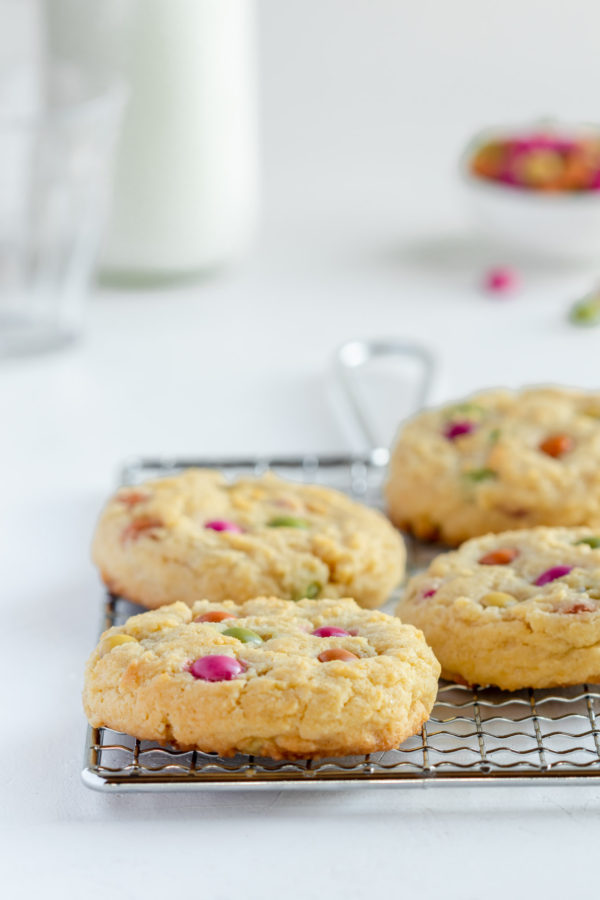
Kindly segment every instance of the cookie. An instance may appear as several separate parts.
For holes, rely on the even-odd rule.
[[[537,526],[600,526],[600,395],[559,388],[541,388],[518,391],[496,390],[478,394],[464,402],[421,413],[402,428],[392,452],[389,475],[385,491],[391,521],[424,539],[437,539],[453,545],[480,534]]]
[[[229,483],[219,472],[208,470],[187,470],[183,474],[119,490],[103,511],[93,540],[93,558],[110,590],[151,609],[180,600],[190,605],[199,599],[243,601],[259,595],[274,595],[294,601],[304,598],[354,596],[361,606],[372,608],[383,604],[404,574],[405,546],[395,529],[379,512],[358,504],[340,492],[318,486],[286,482],[270,474],[254,479],[248,478]]]
[[[359,754],[391,749],[419,730],[430,713],[436,695],[439,665],[420,632],[381,612],[363,610],[352,600],[303,600],[295,605],[281,599],[257,598],[243,604],[198,602],[192,609],[180,602],[132,617],[124,625],[106,630],[87,664],[83,703],[91,725],[126,732],[136,737],[227,756],[243,753],[282,759]]]
[[[510,690],[528,687],[540,688],[600,681],[600,536],[585,528],[541,528],[517,530],[470,540],[455,551],[438,556],[424,573],[412,578],[396,611],[403,621],[419,626],[441,663],[444,678],[470,684],[490,684]]]

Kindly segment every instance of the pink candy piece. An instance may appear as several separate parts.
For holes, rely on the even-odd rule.
[[[489,270],[486,274],[484,280],[484,285],[487,290],[496,293],[507,293],[514,290],[517,286],[518,282],[517,274],[513,270],[508,267],[496,267]]]
[[[550,150],[560,153],[567,153],[572,151],[577,148],[577,142],[564,137],[560,137],[542,133],[537,133],[525,138],[517,138],[512,143],[511,149],[518,154],[529,153],[533,151],[544,150]]]
[[[195,678],[211,682],[226,681],[234,679],[246,669],[245,665],[233,657],[225,655],[210,655],[196,659],[189,667],[188,670]]]
[[[512,186],[517,187],[519,186],[519,182],[515,174],[511,171],[507,169],[501,173],[498,180],[503,183]]]
[[[429,598],[433,596],[438,592],[435,588],[432,588],[427,590],[422,594],[423,598]]]
[[[456,439],[457,437],[471,433],[477,428],[476,424],[468,420],[462,420],[460,421],[452,422],[448,424],[444,431],[444,435],[447,439],[452,440]]]
[[[350,635],[350,632],[335,626],[323,626],[313,631],[312,634],[319,637],[346,636]]]
[[[551,568],[542,573],[533,583],[537,586],[543,586],[570,573],[574,567],[571,566],[560,565]]]
[[[204,527],[219,532],[225,532],[242,533],[243,530],[237,523],[226,520],[212,520],[205,523]]]

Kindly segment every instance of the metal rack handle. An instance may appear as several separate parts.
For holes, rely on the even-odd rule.
[[[435,362],[432,353],[425,347],[398,339],[368,339],[366,340],[351,340],[341,345],[334,354],[334,367],[337,382],[347,402],[354,426],[368,446],[373,465],[386,465],[389,459],[389,448],[379,440],[361,400],[357,388],[356,374],[369,362],[386,357],[405,358],[415,360],[420,366],[415,395],[414,407],[408,413],[416,412],[424,405],[429,395],[435,372]]]

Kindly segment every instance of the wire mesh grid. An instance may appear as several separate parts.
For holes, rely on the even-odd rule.
[[[295,788],[388,785],[398,786],[469,783],[521,783],[528,780],[562,783],[566,781],[586,783],[600,777],[600,685],[584,685],[552,690],[526,690],[510,693],[488,688],[472,688],[442,681],[432,714],[422,731],[392,751],[363,756],[288,762],[247,756],[226,759],[210,753],[184,752],[106,729],[88,729],[83,776],[86,785],[98,790],[177,790],[262,787]],[[374,507],[380,507],[384,468],[374,456],[321,458],[311,455],[296,458],[251,460],[137,460],[124,468],[122,483],[133,484],[192,466],[219,468],[230,479],[271,469],[284,478],[328,485]],[[120,623],[140,609],[111,594],[106,600],[102,628]],[[410,571],[420,570],[439,549],[407,539]]]

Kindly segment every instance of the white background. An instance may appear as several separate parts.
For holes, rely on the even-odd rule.
[[[0,368],[2,619],[1,855],[6,866],[6,897],[162,897],[172,895],[232,898],[408,896],[470,898],[539,895],[554,897],[591,891],[600,795],[597,788],[390,790],[296,794],[286,793],[107,797],[87,791],[79,781],[84,722],[79,703],[82,667],[95,639],[102,591],[87,554],[95,518],[122,459],[133,454],[328,451],[347,448],[324,391],[332,348],[348,337],[395,334],[427,343],[439,358],[436,400],[490,384],[556,381],[597,387],[599,332],[574,330],[564,319],[568,304],[591,285],[597,271],[522,268],[523,291],[505,302],[484,296],[478,286],[484,265],[500,259],[466,229],[454,174],[456,155],[472,131],[487,123],[551,114],[600,120],[599,7],[591,0],[505,0],[501,3],[466,0],[262,0],[260,14],[265,217],[256,251],[242,267],[221,277],[164,291],[99,293],[93,298],[86,341],[66,354],[3,363]],[[403,411],[389,408],[390,422]]]

